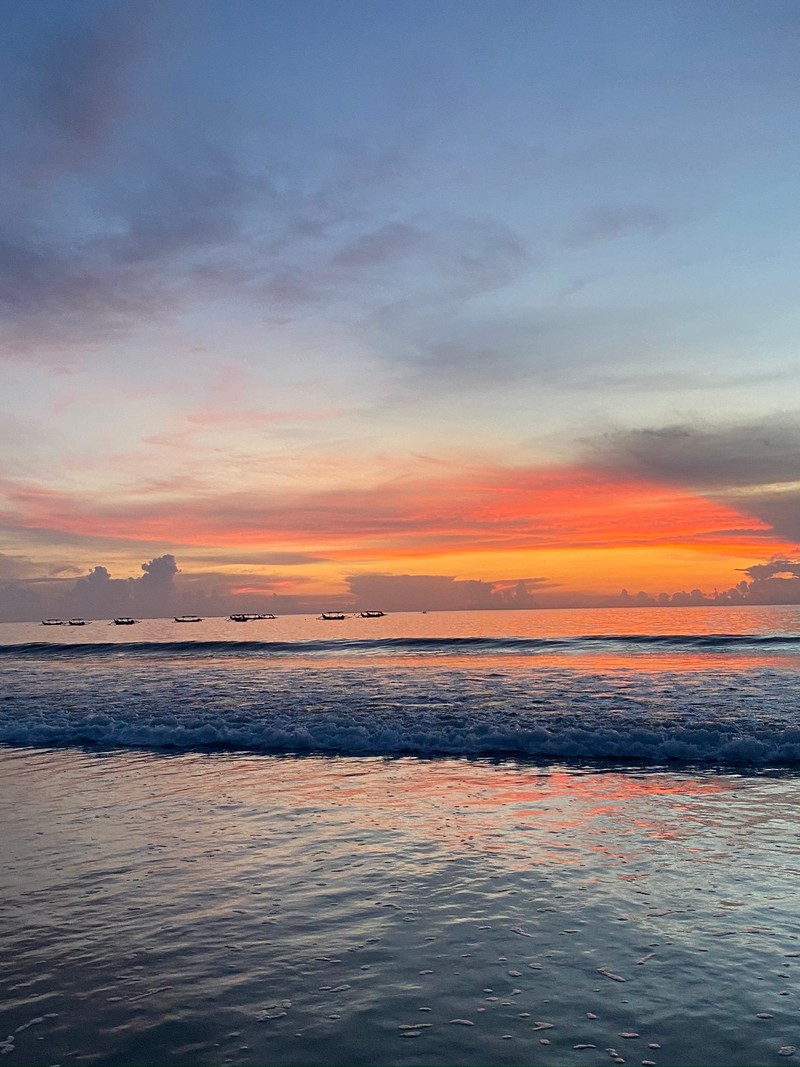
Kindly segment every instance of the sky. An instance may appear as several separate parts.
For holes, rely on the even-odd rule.
[[[0,620],[33,619],[56,609],[85,614],[325,610],[347,606],[389,610],[639,604],[800,602],[800,395],[798,381],[800,7],[795,0],[551,0],[0,0],[0,140]]]

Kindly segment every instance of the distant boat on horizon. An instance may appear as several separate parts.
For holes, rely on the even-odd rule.
[[[68,626],[82,626],[86,625],[84,618],[71,618],[68,622]]]
[[[230,621],[239,622],[243,622],[263,620],[272,620],[277,619],[275,615],[268,613],[235,613],[228,616]]]
[[[195,615],[183,615],[181,616],[174,617],[174,621],[178,623],[194,623],[201,622],[204,620],[202,618]]]
[[[361,618],[370,618],[368,619],[385,617],[386,613],[382,611],[363,611],[359,613]]]
[[[342,612],[323,612],[318,618],[323,621],[343,621],[346,617]]]
[[[63,625],[64,623],[62,619],[53,618],[41,619],[42,625],[48,626]]]
[[[138,621],[129,617],[118,617],[113,619],[114,625],[132,625]]]

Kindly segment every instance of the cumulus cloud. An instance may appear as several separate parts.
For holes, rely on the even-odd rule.
[[[105,566],[96,566],[89,574],[77,580],[72,588],[62,599],[65,614],[93,619],[106,619],[121,615],[129,615],[132,609],[131,579],[113,579]]]
[[[320,597],[303,591],[309,579],[301,574],[246,572],[244,560],[238,564],[235,573],[229,570],[182,573],[173,555],[168,553],[141,564],[141,575],[116,579],[105,565],[97,565],[80,577],[26,576],[24,567],[2,566],[5,556],[0,558],[0,621],[33,621],[47,616],[80,617],[92,620],[103,620],[125,615],[140,618],[163,618],[178,614],[225,615],[237,611],[284,613],[319,612],[329,602],[321,603]],[[290,567],[301,562],[296,553],[277,553],[272,556]],[[75,568],[59,568],[66,574]],[[252,563],[263,564],[262,558]]]
[[[142,564],[143,573],[139,578],[113,579],[108,569],[101,565],[95,567],[86,575],[78,579],[69,590],[61,594],[62,609],[65,614],[93,618],[109,618],[119,615],[132,615],[148,617],[163,617],[173,613],[175,596],[174,578],[178,571],[174,556],[167,554]]]
[[[761,582],[775,577],[784,578],[800,578],[800,561],[776,558],[766,564],[756,564],[744,569],[744,573],[748,575],[755,582]]]
[[[127,614],[136,617],[169,617],[174,614],[195,613],[206,616],[223,616],[236,611],[271,612],[275,614],[317,613],[329,609],[403,611],[535,609],[595,607],[634,607],[739,606],[751,604],[800,604],[800,559],[779,557],[743,569],[746,578],[726,590],[623,591],[617,595],[599,594],[566,588],[545,577],[492,580],[460,579],[452,575],[367,573],[347,576],[345,591],[324,596],[309,590],[308,576],[279,573],[215,571],[181,573],[171,553],[142,564],[140,577],[114,578],[106,567],[99,564],[77,580],[51,577],[9,578],[0,587],[0,621],[33,621],[48,616],[73,617],[100,620]]]
[[[727,589],[710,592],[698,588],[654,594],[644,591],[633,594],[626,589],[622,590],[619,596],[608,600],[609,605],[625,607],[651,607],[722,606],[800,604],[800,560],[775,557],[766,564],[754,564],[742,570],[751,581],[743,580]]]

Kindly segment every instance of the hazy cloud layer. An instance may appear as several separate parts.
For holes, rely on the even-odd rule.
[[[175,31],[189,9],[134,3],[122,8],[101,4],[63,8],[38,40],[20,46],[8,78],[3,124],[9,193],[0,209],[0,311],[6,327],[3,354],[27,359],[70,346],[119,341],[145,326],[169,322],[210,300],[258,308],[265,320],[277,323],[322,311],[359,320],[378,315],[383,308],[423,300],[431,308],[450,307],[508,284],[531,265],[524,241],[506,224],[489,217],[407,204],[400,219],[386,222],[383,197],[407,167],[396,154],[364,144],[310,141],[299,156],[291,134],[281,125],[216,102],[198,93],[191,103],[181,94],[168,107],[157,94],[176,90],[159,31]]]

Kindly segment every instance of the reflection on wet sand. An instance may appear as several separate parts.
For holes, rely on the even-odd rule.
[[[15,919],[4,942],[7,965],[0,979],[9,1067],[35,1064],[40,1036],[53,1063],[76,1058],[105,1063],[275,1064],[479,1065],[598,1067],[617,1049],[617,1058],[683,1067],[724,1062],[734,1067],[774,1063],[794,1022],[791,986],[799,943],[796,930],[796,778],[683,770],[530,765],[509,761],[139,754],[0,749],[6,804],[2,890]]]

